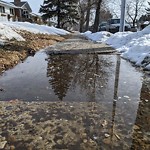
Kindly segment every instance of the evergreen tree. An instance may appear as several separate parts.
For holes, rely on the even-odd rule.
[[[68,23],[72,25],[72,24],[76,24],[79,19],[78,11],[77,7],[78,9],[78,0],[44,0],[43,5],[41,5],[41,7],[39,11],[39,12],[43,14],[42,16],[44,20],[45,20],[55,17],[57,18],[57,27],[61,27],[63,28],[66,23]]]
[[[149,8],[146,9],[147,13],[147,15],[150,15],[150,2],[148,2]]]

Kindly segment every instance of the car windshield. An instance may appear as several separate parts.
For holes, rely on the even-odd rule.
[[[109,22],[112,24],[119,24],[120,23],[120,19],[113,19]]]
[[[106,26],[107,22],[104,22],[99,25],[101,26]]]
[[[120,24],[120,19],[111,19],[110,22],[112,24]],[[126,19],[125,22],[126,23],[127,23]]]

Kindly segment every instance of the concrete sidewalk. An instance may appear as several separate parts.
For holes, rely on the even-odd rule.
[[[64,41],[51,46],[47,48],[46,49],[49,54],[53,53],[56,54],[68,54],[72,53],[70,54],[87,53],[97,53],[104,54],[115,53],[116,51],[116,50],[109,46],[103,43],[98,43],[87,40],[85,37],[80,34],[73,34],[72,37]]]

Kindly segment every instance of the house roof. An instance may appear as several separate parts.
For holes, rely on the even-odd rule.
[[[18,7],[11,3],[0,0],[0,4],[4,5],[5,7],[5,5],[13,8],[18,8]]]
[[[21,7],[27,3],[27,2],[24,1],[24,2],[17,3],[17,4],[13,2],[10,2],[13,4],[17,6]]]

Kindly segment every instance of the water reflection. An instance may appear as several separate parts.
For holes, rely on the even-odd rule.
[[[53,89],[55,94],[57,95],[60,100],[64,100],[63,99],[67,94],[68,89],[75,89],[76,87],[80,88],[78,90],[83,92],[87,95],[90,100],[94,101],[96,100],[96,96],[97,94],[102,95],[104,95],[104,90],[108,82],[108,77],[109,77],[113,74],[110,74],[112,66],[114,65],[112,61],[109,59],[109,55],[108,57],[104,57],[97,54],[91,54],[89,55],[49,55],[48,62],[47,73],[47,77],[49,77],[49,82]]]
[[[73,77],[72,76],[74,70],[73,65],[74,65],[75,57],[71,57],[67,55],[58,55],[52,56],[50,55],[48,60],[47,77],[49,77],[49,82],[53,89],[55,94],[57,95],[60,100],[64,100],[63,99],[66,95],[71,83]]]
[[[114,144],[113,140],[114,142],[115,127],[115,123],[116,109],[118,97],[118,93],[119,79],[120,69],[121,59],[119,55],[117,55],[117,60],[115,74],[114,90],[114,94],[112,108],[112,120],[111,135],[111,143],[112,141],[111,149],[113,149],[113,142]]]
[[[39,96],[40,100],[53,101],[58,103],[48,104],[49,105],[40,104],[38,109],[35,109],[35,104],[33,107],[33,120],[37,119],[37,124],[33,125],[39,126],[40,117],[46,121],[55,122],[53,135],[56,135],[55,129],[61,126],[61,130],[58,130],[57,137],[62,133],[61,140],[65,137],[64,133],[69,135],[75,139],[73,143],[73,141],[66,143],[66,148],[68,145],[72,148],[74,142],[74,147],[80,147],[78,149],[83,149],[83,147],[94,149],[98,149],[127,150],[131,149],[136,150],[150,150],[150,110],[149,112],[150,104],[150,84],[149,77],[145,77],[145,80],[141,80],[142,73],[139,72],[128,63],[117,56],[99,55],[95,54],[89,55],[42,55],[39,53],[33,58],[28,58],[26,62],[7,72],[5,76],[1,77],[0,84],[6,91],[1,92],[0,98],[6,99],[17,98],[21,98],[29,101],[33,100],[37,101],[37,99],[32,99],[36,96]],[[27,110],[29,114],[30,106],[28,109],[24,109],[24,105],[20,106],[21,110]],[[57,145],[54,149],[58,149],[58,146],[65,146],[63,145]],[[63,100],[66,102],[58,102],[58,98],[59,100]],[[45,129],[40,126],[38,129]],[[42,120],[42,125],[45,125]],[[47,61],[44,60],[48,57]],[[13,116],[15,111],[12,112]],[[37,66],[37,69],[33,71]],[[8,115],[4,115],[5,118]],[[43,132],[39,132],[40,135]],[[51,136],[52,134],[47,133]]]
[[[95,54],[63,55],[48,55],[43,52],[39,52],[33,57],[29,57],[25,62],[18,65],[11,70],[6,71],[0,79],[0,88],[5,89],[0,92],[0,100],[22,99],[25,101],[55,101],[62,100],[72,102],[87,102],[91,101],[108,103],[112,103],[114,99],[118,100],[117,104],[122,108],[122,103],[129,104],[135,104],[135,109],[137,108],[137,104],[139,101],[139,94],[142,86],[141,73],[137,71],[127,62],[121,59],[120,71],[116,71],[117,61],[117,55],[101,55]],[[119,75],[119,83],[117,80],[117,75]]]

